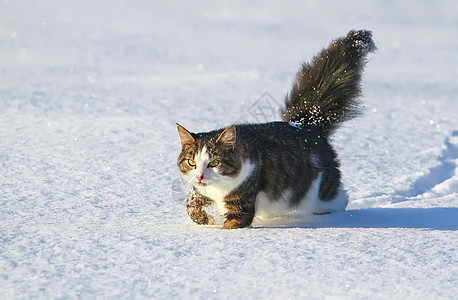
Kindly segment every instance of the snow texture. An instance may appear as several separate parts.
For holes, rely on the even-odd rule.
[[[458,5],[455,1],[344,2],[340,1],[238,2],[191,1],[187,2],[125,1],[5,1],[0,2],[0,287],[0,299],[42,298],[121,299],[131,298],[190,299],[455,299],[458,292],[458,67]],[[226,232],[215,226],[197,226],[185,214],[186,186],[179,180],[176,158],[180,150],[176,121],[193,131],[207,131],[242,120],[253,122],[273,120],[301,62],[352,29],[372,29],[378,51],[370,56],[364,79],[364,114],[338,130],[333,138],[342,163],[343,181],[350,197],[348,211],[299,219],[258,220],[252,227]]]

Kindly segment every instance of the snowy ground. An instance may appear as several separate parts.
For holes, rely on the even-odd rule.
[[[302,299],[455,299],[458,292],[458,4],[454,1],[345,2],[340,1],[240,2],[195,1],[178,3],[143,1],[3,1],[0,5],[0,299],[31,298],[91,298]],[[206,131],[249,117],[251,107],[266,92],[281,103],[300,64],[334,39],[352,29],[372,29],[379,51],[371,56],[364,79],[365,114],[339,130],[333,139],[342,161],[343,180],[351,198],[348,212],[281,222],[259,223],[248,229],[229,231],[194,225],[186,216],[183,202],[185,195],[175,162],[180,149],[175,121],[194,131]]]

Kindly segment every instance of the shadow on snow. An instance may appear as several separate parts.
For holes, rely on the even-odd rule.
[[[343,212],[317,216],[309,217],[300,220],[298,219],[286,221],[282,220],[275,220],[264,222],[261,221],[255,228],[264,228],[268,227],[272,228],[406,228],[417,229],[440,230],[458,230],[458,208],[439,208],[373,208],[350,210]]]

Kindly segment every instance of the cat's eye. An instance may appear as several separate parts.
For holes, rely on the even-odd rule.
[[[217,160],[214,160],[209,163],[209,167],[213,167],[211,168],[216,167],[221,163]]]
[[[191,167],[195,167],[196,166],[196,162],[194,160],[188,159],[187,163],[188,161],[188,163]]]

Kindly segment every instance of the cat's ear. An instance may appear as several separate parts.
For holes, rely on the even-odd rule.
[[[191,145],[195,143],[195,139],[191,133],[183,127],[177,123],[177,128],[181,141],[181,142],[183,148],[188,145]]]
[[[236,140],[236,128],[234,125],[230,125],[232,126],[227,127],[219,136],[216,141],[216,144],[222,144],[225,146],[234,148]]]

